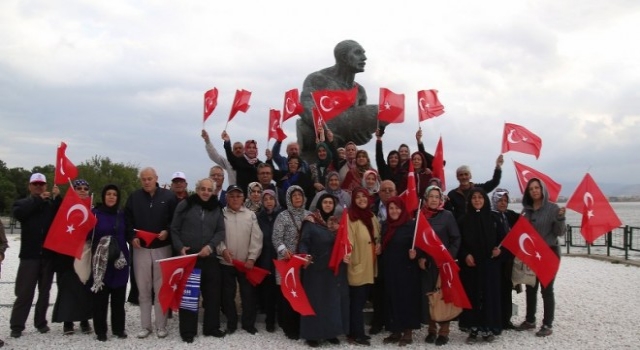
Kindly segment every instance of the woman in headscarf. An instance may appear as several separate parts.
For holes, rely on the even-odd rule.
[[[380,225],[377,218],[370,209],[370,200],[368,190],[358,187],[353,190],[352,197],[352,202],[349,210],[348,231],[349,240],[352,246],[352,251],[349,258],[348,275],[350,290],[350,331],[349,338],[352,342],[363,345],[370,345],[369,338],[365,334],[363,309],[377,274],[377,256],[380,252]]]
[[[247,198],[245,201],[244,206],[255,213],[259,212],[261,208],[261,203],[263,187],[259,182],[252,182],[248,185],[247,192]]]
[[[382,180],[391,180],[397,186],[399,185],[402,179],[406,174],[406,170],[400,166],[400,156],[398,150],[392,150],[389,152],[385,161],[383,154],[382,136],[383,132],[379,128],[376,132],[376,151],[375,149],[376,166]]]
[[[275,331],[275,326],[276,308],[279,292],[275,280],[275,267],[273,261],[278,256],[272,241],[273,232],[275,220],[282,210],[278,202],[278,198],[276,194],[273,190],[268,189],[263,191],[262,196],[262,209],[258,212],[257,217],[258,223],[263,234],[263,244],[262,251],[256,263],[257,266],[270,272],[257,287],[257,293],[258,305],[266,313],[266,330],[271,333]]]
[[[532,225],[553,251],[560,257],[560,249],[558,241],[558,237],[565,235],[566,231],[565,216],[565,208],[549,201],[549,197],[547,189],[543,181],[537,178],[533,178],[528,181],[522,201],[523,208],[522,217],[530,221]],[[548,285],[541,290],[544,312],[541,329],[535,335],[542,337],[551,335],[555,313],[554,278]],[[535,318],[537,302],[537,293],[539,285],[537,278],[534,286],[527,286],[526,291],[527,308],[526,313],[526,319],[519,325],[518,330],[527,330],[535,328]]]
[[[416,191],[417,199],[419,200],[421,195],[426,191],[426,189],[430,184],[430,180],[432,176],[432,172],[427,166],[427,160],[425,155],[422,152],[418,151],[412,154],[410,158],[414,169],[413,175],[415,180],[416,187]],[[409,172],[403,178],[397,190],[399,194],[403,192],[407,189],[408,184],[408,180]]]
[[[290,156],[288,159],[288,171],[276,171],[276,175],[275,177],[277,185],[283,192],[281,194],[287,193],[288,188],[293,185],[300,187],[303,190],[305,197],[309,202],[305,202],[304,206],[307,207],[310,203],[311,198],[313,198],[315,191],[310,175],[301,171],[301,165],[302,159],[298,156]],[[280,198],[280,202],[284,201],[288,207],[288,200],[285,198]]]
[[[314,197],[310,205],[310,208],[316,208],[318,200],[323,194],[327,193],[333,195],[337,200],[335,212],[335,217],[341,217],[344,207],[348,208],[351,203],[351,195],[346,191],[342,189],[340,185],[339,174],[333,170],[332,172],[328,173],[326,177],[326,182],[324,190],[317,193]]]
[[[321,341],[326,340],[333,344],[339,344],[338,336],[349,332],[349,292],[345,264],[341,264],[337,275],[328,267],[334,244],[339,223],[338,218],[334,216],[334,210],[336,206],[336,198],[326,192],[318,200],[315,211],[305,218],[298,252],[311,255],[313,263],[307,265],[302,278],[303,285],[310,303],[317,315],[311,316],[302,316],[300,326],[300,336],[311,347],[318,347]]]
[[[198,254],[195,267],[201,270],[200,285],[204,311],[203,322],[203,335],[208,336],[222,337],[225,333],[220,330],[220,322],[219,313],[222,295],[221,284],[221,272],[219,262],[216,255],[216,246],[225,239],[225,226],[224,217],[217,196],[213,195],[215,184],[210,178],[203,178],[196,185],[196,193],[191,195],[184,201],[180,202],[176,208],[171,225],[171,236],[173,248],[179,255]],[[179,312],[179,318],[180,334],[183,341],[191,343],[197,334],[198,314],[181,308]]]
[[[333,155],[331,150],[329,146],[324,142],[318,142],[316,145],[316,149],[317,161],[309,165],[311,176],[316,192],[324,190],[326,181],[326,175],[331,172],[336,170],[333,164]]]
[[[500,302],[501,262],[499,258],[501,251],[499,245],[503,237],[499,236],[496,223],[491,213],[489,198],[482,188],[473,188],[470,192],[466,213],[459,221],[459,226],[461,233],[461,245],[459,255],[461,263],[460,277],[466,293],[472,305],[472,309],[464,309],[459,321],[471,330],[466,341],[469,345],[476,343],[480,334],[486,342],[492,342],[502,329]]]
[[[58,288],[58,292],[54,306],[52,317],[52,322],[63,322],[63,334],[68,335],[75,334],[74,321],[80,321],[80,325],[82,333],[89,334],[94,332],[88,320],[92,318],[92,296],[89,290],[80,279],[74,268],[74,258],[60,253],[55,253],[53,263],[56,274],[56,280]],[[73,189],[82,200],[87,200],[90,196],[90,187],[88,182],[83,179],[78,179],[73,182]],[[88,232],[88,240],[90,238],[93,231]]]
[[[287,260],[292,258],[292,256],[298,252],[298,246],[301,234],[303,219],[311,213],[303,207],[306,200],[304,190],[299,186],[293,185],[288,188],[286,193],[287,209],[281,212],[277,217],[274,223],[272,242],[277,252],[278,260]],[[278,309],[278,322],[285,334],[290,339],[299,339],[299,325],[300,315],[292,309],[285,297],[280,293]],[[276,284],[280,285],[281,281],[281,276],[276,272]]]
[[[406,208],[403,200],[399,197],[391,197],[387,204],[388,217],[383,229],[382,251],[381,258],[383,262],[385,291],[385,329],[392,333],[382,341],[386,344],[397,342],[401,347],[412,343],[413,329],[420,329],[421,314],[419,306],[422,298],[420,291],[420,269],[418,263],[416,251],[413,247],[415,224]]]
[[[93,258],[92,264],[93,278],[93,315],[95,331],[98,340],[107,341],[107,317],[109,305],[111,310],[111,326],[113,334],[120,339],[127,338],[125,330],[125,302],[127,282],[129,277],[129,251],[126,239],[124,213],[119,207],[121,196],[119,188],[113,184],[108,184],[101,191],[101,202],[93,211],[96,217],[97,221],[93,234],[92,248]],[[109,256],[111,240],[115,240],[119,249],[116,260]]]
[[[342,181],[341,188],[351,193],[356,187],[361,187],[365,172],[372,169],[370,159],[366,150],[358,150],[356,153],[355,163],[355,167],[351,168],[346,174],[344,180]]]
[[[428,187],[424,194],[425,205],[422,207],[421,211],[440,240],[454,259],[457,256],[460,245],[460,234],[458,226],[452,213],[447,210],[443,209],[444,199],[444,195],[440,187],[432,185]],[[450,321],[436,322],[428,316],[428,334],[424,340],[428,343],[434,343],[439,346],[447,344],[449,339],[450,327]],[[420,259],[420,263],[425,272],[422,276],[423,295],[434,290],[435,288],[439,272],[436,262],[428,255],[425,260]],[[422,309],[423,315],[429,315],[429,308],[427,298],[422,298],[423,305]]]

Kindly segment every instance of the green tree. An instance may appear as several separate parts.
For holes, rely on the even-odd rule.
[[[94,203],[101,202],[101,192],[103,187],[108,184],[115,184],[120,188],[121,194],[120,204],[123,205],[128,195],[140,186],[138,178],[139,169],[138,165],[118,163],[112,162],[109,158],[96,155],[95,156],[79,165],[78,166],[78,177],[88,181],[94,194]]]

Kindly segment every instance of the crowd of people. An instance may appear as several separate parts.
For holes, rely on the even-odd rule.
[[[49,192],[45,176],[36,172],[30,177],[29,196],[15,202],[12,215],[21,223],[20,263],[16,277],[15,298],[10,320],[11,338],[22,336],[37,286],[38,293],[33,324],[39,333],[50,332],[46,316],[53,277],[56,273],[58,289],[51,322],[62,322],[65,336],[75,333],[74,322],[79,322],[79,332],[95,334],[98,341],[108,341],[108,329],[116,338],[127,338],[125,307],[126,300],[140,307],[140,327],[135,334],[136,338],[167,337],[168,314],[163,312],[157,297],[163,278],[156,260],[179,255],[198,254],[196,267],[201,270],[200,286],[203,312],[202,335],[216,337],[233,336],[239,324],[249,334],[259,333],[255,325],[258,313],[265,313],[266,332],[275,332],[279,326],[288,339],[303,339],[310,348],[326,343],[339,344],[342,335],[352,344],[370,345],[371,335],[387,331],[383,343],[403,346],[414,342],[414,331],[426,325],[428,332],[424,342],[447,345],[452,320],[432,321],[426,294],[435,289],[440,269],[429,255],[413,247],[417,215],[424,215],[444,246],[460,266],[460,277],[472,308],[464,310],[456,322],[468,335],[466,343],[494,342],[505,329],[527,330],[536,328],[537,279],[526,287],[527,318],[516,326],[511,321],[513,256],[499,244],[517,220],[529,220],[547,243],[559,255],[557,236],[564,235],[564,209],[549,201],[544,183],[535,177],[527,183],[521,214],[508,210],[509,191],[499,188],[503,155],[498,156],[491,180],[474,184],[470,167],[462,165],[455,170],[459,185],[446,194],[430,169],[433,156],[424,150],[421,130],[416,131],[417,151],[404,144],[383,156],[382,130],[376,131],[375,168],[368,153],[349,141],[342,150],[336,147],[331,130],[318,129],[315,159],[302,160],[298,143],[287,144],[286,155],[280,155],[281,141],[265,152],[265,161],[260,160],[256,140],[232,143],[229,133],[221,132],[223,152],[218,150],[204,129],[202,135],[207,153],[215,165],[209,169],[209,177],[197,180],[194,193],[188,193],[185,173],[175,172],[170,189],[160,188],[156,171],[148,166],[139,172],[141,188],[122,199],[117,184],[108,184],[100,189],[100,202],[92,208],[98,223],[87,235],[93,254],[91,278],[83,283],[74,268],[74,259],[43,248],[44,239],[63,199],[56,185]],[[297,253],[307,257],[301,280],[315,316],[299,316],[279,290],[283,279],[274,268],[274,260],[291,260]],[[328,266],[342,215],[347,215],[347,231],[351,248],[335,271]],[[552,335],[555,305],[552,281],[541,291],[545,315],[536,336]],[[190,344],[198,334],[198,314],[181,308],[177,316],[181,339]],[[409,210],[400,194],[408,188],[410,176],[414,177],[421,207],[416,211]],[[239,261],[245,269],[260,267],[272,273],[255,287],[234,264]],[[74,180],[72,190],[85,199],[92,190],[87,180]],[[374,309],[367,335],[363,310],[369,301]],[[157,234],[151,242],[140,238],[138,229]],[[238,287],[242,311],[239,318],[235,300]],[[7,242],[0,236],[0,259]],[[227,323],[222,330],[222,314]],[[408,173],[411,161],[414,174]],[[224,190],[225,176],[229,184]]]

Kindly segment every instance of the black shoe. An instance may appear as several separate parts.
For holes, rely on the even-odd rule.
[[[516,326],[511,322],[506,323],[503,327],[503,330],[515,330],[516,328]]]
[[[258,331],[254,326],[251,326],[247,327],[242,327],[243,329],[244,330],[253,335],[255,335]]]
[[[275,331],[275,325],[273,324],[267,324],[266,327],[266,331],[270,333],[276,332]]]
[[[435,345],[438,346],[446,345],[448,343],[449,339],[447,336],[440,335],[436,338],[435,343]]]
[[[340,340],[337,338],[332,338],[327,340],[328,342],[335,345],[340,344]]]
[[[49,326],[45,326],[47,325],[43,326],[39,328],[38,327],[38,332],[42,334],[48,333],[50,330]]]
[[[12,330],[10,334],[11,337],[14,338],[20,338],[22,335],[22,331],[14,330]]]
[[[478,342],[477,335],[477,330],[476,332],[472,331],[469,335],[466,340],[466,343],[470,345],[475,344]]]
[[[320,342],[316,340],[308,340],[304,343],[310,347],[311,347],[315,348],[320,346]]]
[[[93,332],[93,330],[89,322],[90,321],[83,321],[80,323],[81,331],[81,332],[85,334],[89,334]]]
[[[299,340],[299,334],[289,333],[285,333],[286,337],[291,340]]]
[[[234,333],[237,329],[238,328],[232,327],[227,327],[226,331],[225,332],[226,334],[230,334],[229,335]]]
[[[70,327],[66,326],[64,327],[63,328],[63,334],[66,335],[72,335],[76,332],[75,331],[73,326]]]
[[[188,336],[184,337],[182,337],[182,340],[187,343],[193,343],[194,339],[194,337]]]
[[[380,333],[382,331],[382,327],[378,326],[372,326],[369,330],[369,334],[371,335],[375,335]]]
[[[371,344],[369,340],[364,337],[360,337],[362,338],[357,338],[353,339],[353,342],[356,344],[366,346],[370,346]]]
[[[425,338],[425,342],[428,343],[434,343],[436,341],[437,335],[434,333],[429,333]]]
[[[387,344],[396,343],[401,339],[401,335],[398,331],[397,333],[393,333],[383,339],[383,344]]]
[[[225,332],[220,330],[221,329],[215,329],[214,331],[210,332],[202,333],[206,336],[212,336],[217,338],[221,338],[225,336],[226,334]]]
[[[124,339],[128,338],[128,334],[126,332],[122,331],[123,332],[114,332],[114,335],[119,339]]]
[[[104,334],[101,334],[97,335],[97,340],[99,341],[106,342],[107,340],[107,336]]]
[[[3,347],[4,346],[4,342],[1,338],[0,340],[0,347]]]

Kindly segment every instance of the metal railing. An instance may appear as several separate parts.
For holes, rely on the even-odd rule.
[[[564,243],[561,239],[561,246],[566,247],[566,254],[579,253],[590,255],[604,255],[611,257],[627,260],[640,260],[640,227],[636,227],[628,225],[616,228],[595,240],[591,245],[587,244],[580,232],[580,226],[575,226],[567,225],[567,232],[564,238]]]

